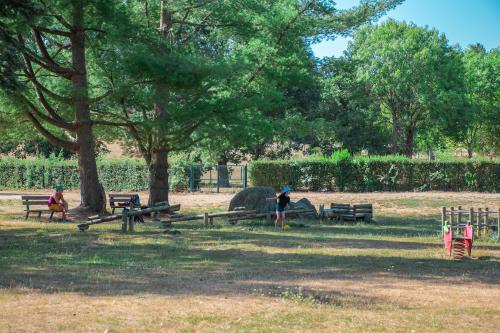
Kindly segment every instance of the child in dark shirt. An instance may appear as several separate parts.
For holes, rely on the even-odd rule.
[[[275,229],[280,221],[281,221],[281,226],[283,230],[286,224],[285,215],[285,208],[289,205],[290,201],[290,197],[289,197],[291,189],[289,186],[285,186],[282,191],[280,195],[276,198],[277,203],[276,204],[276,214]]]

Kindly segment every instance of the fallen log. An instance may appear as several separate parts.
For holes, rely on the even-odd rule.
[[[89,217],[89,221],[78,225],[78,227],[80,231],[84,231],[88,229],[90,225],[99,224],[112,221],[121,219],[122,215],[120,213],[119,215],[115,214],[113,215],[105,216],[97,218],[94,216]]]

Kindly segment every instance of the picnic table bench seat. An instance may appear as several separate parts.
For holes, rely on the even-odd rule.
[[[22,203],[25,207],[24,211],[26,212],[25,216],[25,220],[29,219],[28,218],[30,213],[38,213],[38,218],[40,218],[42,213],[50,213],[49,220],[52,220],[54,213],[59,213],[54,211],[53,211],[48,208],[48,201],[51,195],[34,195],[31,194],[27,195],[21,195]]]

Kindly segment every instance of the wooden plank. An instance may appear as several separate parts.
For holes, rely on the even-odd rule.
[[[213,213],[209,214],[209,217],[217,217],[232,216],[243,215],[247,214],[251,214],[256,213],[256,210],[246,210],[244,211],[235,211],[221,212]]]
[[[480,228],[482,213],[482,208],[478,208],[477,221],[477,236],[480,237],[481,237],[481,228]]]
[[[41,200],[39,201],[22,201],[23,205],[31,205],[29,206],[36,205],[43,205],[48,206],[48,200]]]
[[[108,198],[121,197],[129,197],[134,196],[139,194],[136,193],[127,193],[123,194],[119,193],[111,193],[107,195],[110,197]]]
[[[202,215],[191,215],[187,216],[177,217],[161,220],[162,223],[168,223],[185,221],[198,220],[203,220],[204,216]]]
[[[137,210],[132,211],[127,214],[129,216],[133,216],[140,215],[153,212],[157,212],[169,210],[170,206],[169,205],[165,205],[163,206],[158,206],[150,207],[145,209]]]
[[[35,200],[40,199],[38,200],[46,199],[48,200],[50,196],[51,195],[24,195],[20,197],[22,198],[20,199],[25,200],[30,200],[34,199]]]

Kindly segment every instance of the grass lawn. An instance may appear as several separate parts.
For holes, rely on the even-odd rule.
[[[453,261],[447,257],[441,245],[438,215],[407,216],[390,213],[399,207],[426,207],[439,213],[439,208],[433,205],[442,198],[425,197],[394,200],[390,212],[375,216],[377,223],[372,225],[318,225],[316,221],[305,221],[306,227],[296,227],[284,232],[253,222],[231,226],[219,218],[214,228],[206,229],[195,222],[174,225],[180,234],[173,236],[150,222],[137,226],[135,234],[120,234],[118,222],[96,226],[83,233],[77,231],[76,224],[46,223],[35,219],[25,222],[22,218],[22,208],[8,208],[19,203],[10,199],[0,202],[0,332],[316,332],[498,332],[500,323],[500,244],[484,238],[474,244],[473,254],[476,259]],[[499,197],[487,197],[490,204],[498,203]]]

